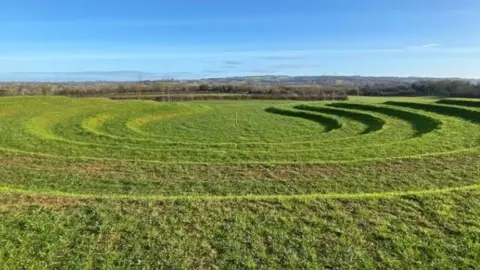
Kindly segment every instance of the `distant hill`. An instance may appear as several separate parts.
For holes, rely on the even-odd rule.
[[[419,81],[440,81],[445,79],[468,81],[475,84],[480,84],[480,79],[456,78],[414,77],[398,77],[352,76],[331,76],[327,75],[315,76],[299,76],[277,75],[249,76],[228,77],[218,78],[182,79],[174,79],[174,74],[162,74],[137,71],[85,71],[83,72],[21,72],[5,74],[0,74],[0,82],[7,83],[25,83],[29,82],[34,83],[48,82],[53,83],[74,83],[78,84],[105,83],[126,83],[124,84],[143,82],[146,84],[162,81],[171,81],[197,83],[223,83],[228,84],[233,83],[252,82],[256,84],[281,85],[289,84],[300,85],[311,85],[313,84],[327,86],[337,85],[350,86],[362,86],[374,84],[407,84]],[[176,74],[181,76],[181,73]]]
[[[445,78],[423,77],[384,77],[362,76],[270,76],[265,76],[238,77],[216,78],[212,78],[195,81],[208,82],[224,83],[243,82],[250,81],[261,84],[309,84],[332,85],[354,85],[383,84],[412,83],[419,81],[438,81],[447,79],[468,81],[474,83],[480,83],[480,80],[475,79],[457,78]]]

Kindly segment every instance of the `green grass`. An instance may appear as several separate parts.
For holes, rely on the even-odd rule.
[[[480,101],[476,100],[468,99],[443,99],[436,102],[440,104],[454,105],[480,108]]]
[[[125,268],[154,269],[213,268],[230,269],[339,268],[434,269],[475,268],[480,261],[480,113],[477,107],[478,100],[422,98],[372,98],[354,97],[344,102],[241,101],[212,101],[181,103],[160,103],[148,101],[114,101],[106,99],[74,99],[62,97],[17,97],[0,99],[0,267],[8,269],[53,269],[76,268],[99,269]]]

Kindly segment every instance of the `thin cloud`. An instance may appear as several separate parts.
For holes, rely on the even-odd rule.
[[[294,69],[297,70],[302,69],[304,70],[319,67],[319,65],[308,64],[304,63],[299,63],[297,64],[280,64],[272,65],[265,67],[256,68],[244,70],[243,72],[254,73],[259,73],[266,74],[270,73],[270,74],[282,72],[286,72],[286,71]]]
[[[421,45],[422,48],[426,48],[437,47],[441,46],[440,44],[432,43],[433,44],[429,44]]]
[[[230,66],[238,66],[243,64],[243,62],[239,61],[233,61],[227,60],[229,61],[223,61],[224,64]]]
[[[224,73],[224,71],[218,70],[203,70],[202,73],[209,74],[220,74]]]
[[[221,68],[226,70],[231,69],[235,69],[239,68],[239,66],[229,65],[224,65],[222,66],[221,67]]]
[[[281,70],[277,68],[268,67],[266,68],[257,68],[245,70],[243,72],[251,73],[266,74],[272,74],[280,72]]]
[[[179,72],[157,73],[152,72],[132,71],[120,71],[113,70],[111,71],[89,71],[67,72],[11,72],[7,75],[18,76],[92,76],[115,77],[121,76],[126,77],[136,77],[140,76],[145,77],[165,76],[186,75],[193,74],[190,72]]]
[[[319,67],[317,65],[307,64],[298,63],[296,64],[279,64],[270,66],[270,68],[275,69],[306,69],[315,67]]]
[[[424,47],[414,47],[395,49],[365,49],[333,50],[326,49],[318,50],[290,50],[268,51],[229,51],[189,53],[175,52],[141,52],[103,53],[99,52],[93,53],[48,53],[26,54],[8,54],[0,55],[0,60],[24,60],[26,61],[39,60],[45,61],[50,60],[117,60],[140,59],[203,59],[239,57],[248,57],[259,58],[269,60],[291,60],[318,55],[329,54],[370,54],[393,53],[407,53],[416,48],[431,48],[431,51],[446,53],[476,53],[480,52],[480,47],[445,48],[437,46],[431,46],[434,44],[425,44]]]
[[[421,48],[433,48],[440,47],[441,45],[436,43],[432,43],[430,44],[425,44],[413,46],[408,47],[412,49]]]
[[[138,71],[125,71],[119,70],[117,71],[114,70],[110,71],[89,71],[67,72],[13,72],[9,74],[16,75],[67,75],[88,76],[128,76],[155,75],[155,73],[144,72]]]
[[[279,55],[275,56],[261,56],[257,58],[264,60],[276,61],[291,60],[296,60],[304,58],[304,56],[296,55]]]

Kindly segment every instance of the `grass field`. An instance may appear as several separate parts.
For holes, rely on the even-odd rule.
[[[114,101],[106,99],[75,99],[63,97],[8,97],[0,100],[0,269],[101,269],[124,268],[153,269],[245,269],[256,268],[273,269],[298,268],[475,269],[480,262],[480,100],[421,98],[371,98],[353,97],[344,102],[240,101],[210,101],[179,103],[161,103],[149,101]]]

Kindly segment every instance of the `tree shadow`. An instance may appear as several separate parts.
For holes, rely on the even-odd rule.
[[[325,132],[327,132],[341,128],[341,124],[338,120],[331,118],[323,116],[317,114],[313,114],[299,111],[294,111],[283,109],[276,108],[272,107],[270,107],[264,110],[269,113],[285,116],[300,118],[309,120],[315,122],[324,126],[325,128]]]
[[[474,111],[464,108],[440,105],[422,103],[406,102],[389,101],[384,103],[386,104],[396,106],[422,110],[448,116],[456,117],[476,124],[480,124],[480,111]]]
[[[436,103],[440,104],[449,105],[463,106],[476,108],[480,108],[480,100],[475,101],[473,100],[465,100],[447,99],[443,99],[436,102]]]
[[[392,117],[400,119],[407,122],[414,128],[415,132],[414,136],[416,137],[424,135],[437,129],[441,126],[442,122],[431,117],[417,113],[415,113],[397,109],[370,105],[353,103],[335,103],[327,105],[329,106],[339,108],[351,109],[374,112],[386,115]]]
[[[330,114],[338,116],[347,118],[351,120],[359,122],[367,126],[367,128],[359,134],[366,134],[370,133],[375,132],[382,129],[386,122],[382,119],[368,114],[337,109],[332,108],[320,107],[305,105],[298,105],[293,108],[301,110]]]

